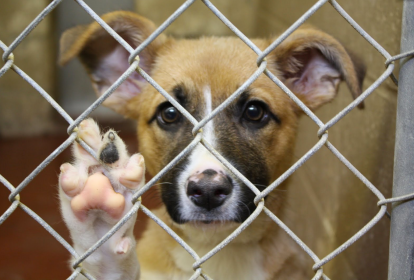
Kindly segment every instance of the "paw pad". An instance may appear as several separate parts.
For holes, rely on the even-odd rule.
[[[119,219],[121,216],[125,207],[125,200],[122,194],[116,193],[113,189],[108,178],[100,173],[95,173],[88,178],[84,187],[83,191],[72,199],[71,204],[73,212],[78,219],[83,220],[87,217],[88,211],[92,209],[100,209],[107,213],[112,219]]]

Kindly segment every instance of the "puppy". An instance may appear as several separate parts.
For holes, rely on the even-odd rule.
[[[129,156],[121,139],[112,130],[102,136],[96,124],[91,120],[84,121],[79,128],[79,136],[96,151],[98,160],[92,157],[78,144],[74,144],[75,163],[63,165],[60,177],[60,195],[63,217],[70,231],[75,248],[79,254],[83,253],[110,229],[131,207],[131,193],[143,185],[144,164],[150,174],[155,175],[178,155],[194,138],[192,133],[193,125],[172,105],[135,71],[103,104],[123,115],[136,120],[140,155]],[[277,86],[264,73],[228,106],[204,126],[201,132],[204,140],[259,189],[263,190],[291,166],[297,126],[302,110]],[[154,213],[202,257],[222,241],[256,210],[255,194],[200,143],[162,178],[158,184],[163,205]],[[203,37],[199,39],[176,39],[160,34],[140,55],[139,67],[145,71],[198,121],[207,116],[243,84],[257,69],[257,55],[238,38],[228,37]],[[268,69],[282,81],[305,105],[314,110],[333,99],[342,80],[346,82],[354,98],[360,94],[364,71],[359,64],[354,63],[345,48],[334,38],[316,29],[302,28],[293,33],[266,57]],[[178,243],[151,219],[135,251],[135,240],[132,233],[135,216],[100,248],[83,262],[83,268],[99,279],[131,279],[152,280],[189,279],[194,274],[193,265],[195,261]],[[262,212],[238,237],[202,265],[203,272],[213,279],[261,280],[270,279],[307,279],[312,272],[305,266],[297,245]],[[97,95],[103,94],[129,66],[129,53],[95,22],[87,26],[77,27],[66,32],[61,39],[61,65],[78,56],[88,72]],[[149,20],[130,12],[113,12],[103,16],[104,20],[135,49],[157,28]],[[283,199],[276,191],[265,197],[265,206],[282,219],[284,215]],[[252,40],[262,51],[270,45],[274,38]]]

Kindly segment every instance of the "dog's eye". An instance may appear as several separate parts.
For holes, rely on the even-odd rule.
[[[258,122],[262,120],[265,115],[265,109],[262,104],[261,104],[258,102],[252,102],[247,105],[243,116],[244,116],[245,119],[249,121]]]
[[[170,105],[165,107],[160,110],[160,117],[163,122],[167,124],[169,124],[173,123],[177,121],[180,115],[180,114],[176,108]]]
[[[173,106],[168,102],[164,102],[159,105],[155,113],[149,122],[150,123],[155,120],[160,128],[165,129],[163,130],[173,131],[177,130],[180,126],[178,125],[181,121],[182,120],[182,116],[180,112]]]

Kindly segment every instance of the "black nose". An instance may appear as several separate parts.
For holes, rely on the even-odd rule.
[[[187,194],[191,201],[196,205],[200,207],[204,208],[209,211],[213,209],[222,205],[232,192],[233,187],[230,178],[221,172],[219,173],[212,169],[208,169],[200,173],[196,174],[190,177],[188,183],[187,190]]]

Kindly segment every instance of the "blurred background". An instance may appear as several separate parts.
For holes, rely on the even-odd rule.
[[[356,233],[378,212],[377,199],[328,149],[323,148],[292,176],[289,187],[285,193],[288,216],[284,221],[321,259]],[[67,138],[67,124],[39,93],[10,69],[0,80],[0,173],[15,187]],[[74,119],[96,99],[85,72],[77,60],[62,68],[57,65],[58,44],[59,38],[65,29],[92,21],[89,15],[73,1],[63,1],[52,14],[48,15],[18,47],[14,52],[16,64],[31,77],[57,101]],[[329,131],[330,142],[387,197],[391,196],[395,128],[397,87],[388,79],[365,100],[365,110],[354,110]],[[27,279],[65,279],[71,274],[68,265],[69,253],[36,222],[18,208],[0,227],[0,279],[14,280]],[[317,1],[309,0],[275,1],[269,0],[222,0],[211,2],[248,37],[270,37],[283,32]],[[376,226],[353,245],[325,266],[323,271],[332,279],[387,279],[389,220],[384,217]],[[392,55],[399,54],[402,0],[378,0],[374,1],[341,0],[337,1],[356,22]],[[383,57],[350,26],[329,4],[325,4],[307,22],[336,37],[368,66],[363,89],[370,86],[385,70]],[[20,200],[37,213],[68,241],[71,240],[60,216],[57,196],[58,166],[71,159],[68,149],[60,155],[23,190]],[[2,0],[0,4],[0,40],[9,45],[40,12],[49,4],[50,0]],[[167,29],[167,33],[175,36],[232,35],[231,31],[204,6],[201,1],[197,1]],[[183,2],[178,0],[90,0],[86,3],[99,14],[116,10],[133,10],[159,24],[169,17]],[[93,115],[103,128],[114,127],[125,140],[131,153],[137,152],[134,123],[104,108],[99,108]],[[317,142],[317,127],[308,117],[302,117],[294,159],[298,159]],[[316,112],[325,123],[353,100],[346,86],[342,85],[337,99]],[[9,191],[0,185],[0,215],[11,205],[8,199]],[[156,207],[158,200],[155,192],[146,195],[143,200],[145,205]],[[145,215],[140,213],[136,229],[137,237],[145,226]]]

